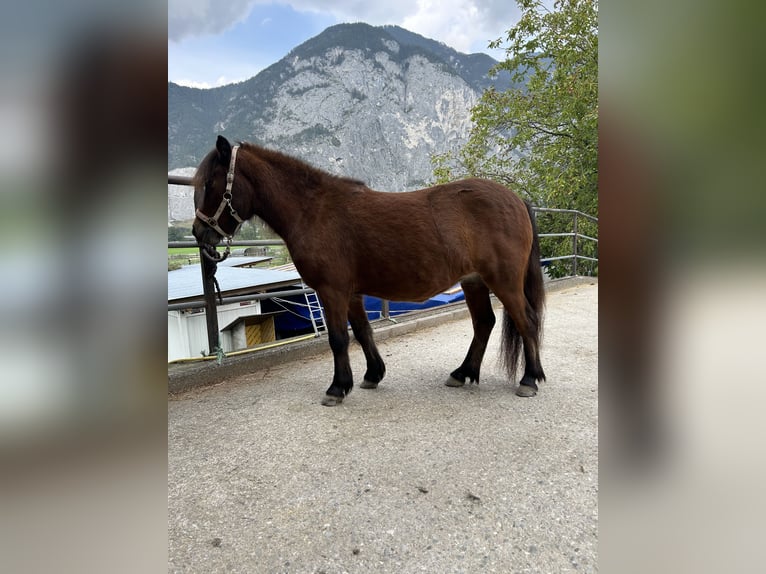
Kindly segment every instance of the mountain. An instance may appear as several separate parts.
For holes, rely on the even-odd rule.
[[[462,78],[475,89],[480,92],[491,86],[502,91],[511,86],[510,74],[506,71],[501,71],[498,77],[493,79],[488,76],[488,71],[499,62],[484,53],[466,54],[460,53],[443,43],[432,40],[406,30],[397,26],[383,26],[382,29],[389,33],[397,41],[404,45],[417,46],[434,55],[445,62]]]
[[[204,90],[168,84],[168,170],[195,167],[214,144],[219,133],[234,141],[246,140],[289,153],[330,172],[364,180],[371,188],[399,191],[425,186],[431,179],[430,155],[443,152],[465,143],[471,127],[470,112],[482,90],[494,83],[500,89],[508,88],[508,76],[490,80],[487,72],[497,62],[483,54],[464,55],[444,45],[395,26],[374,27],[360,23],[335,25],[292,50],[286,57],[245,82]],[[169,194],[168,221],[194,217],[190,190],[174,189],[172,199]]]

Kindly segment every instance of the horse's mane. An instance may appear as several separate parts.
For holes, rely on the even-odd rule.
[[[313,166],[307,162],[293,156],[271,149],[247,142],[239,142],[241,147],[254,153],[262,160],[272,165],[279,166],[282,171],[289,173],[296,173],[301,174],[305,179],[306,183],[320,186],[334,180],[347,186],[350,185],[356,187],[366,187],[366,182],[353,178],[335,175],[324,170]]]

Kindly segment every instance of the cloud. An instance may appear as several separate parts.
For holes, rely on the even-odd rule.
[[[479,2],[467,2],[460,0],[418,0],[417,5],[417,11],[405,17],[402,23],[402,27],[427,37],[439,40],[459,51],[469,52],[477,37],[477,32],[484,32],[485,43],[498,34],[494,28],[484,16],[484,12],[478,6]]]
[[[477,42],[483,50],[489,41],[499,37],[518,20],[519,10],[515,3],[505,0],[391,0],[384,2],[371,2],[355,0],[276,0],[280,4],[287,5],[298,11],[331,14],[340,22],[362,21],[373,25],[392,24],[399,25],[411,31],[442,42],[460,51],[468,52],[476,50]],[[273,0],[229,0],[225,2],[216,2],[212,0],[168,0],[168,36],[171,41],[179,41],[188,37],[219,33],[246,19],[255,4],[272,4]]]
[[[174,82],[193,87],[217,87],[225,83],[247,79],[281,58],[290,50],[328,26],[340,22],[364,22],[374,25],[397,25],[466,53],[485,52],[498,59],[504,59],[503,51],[488,51],[488,42],[501,36],[518,21],[519,11],[515,2],[507,0],[387,0],[383,2],[369,2],[365,0],[229,0],[222,2],[211,0],[168,0],[168,78]]]
[[[460,51],[473,51],[477,42],[485,49],[489,41],[499,37],[518,20],[519,10],[515,3],[508,0],[390,0],[384,2],[364,2],[357,0],[289,0],[289,4],[298,10],[330,12],[341,21],[363,21],[372,25],[395,24],[411,31],[442,42]]]
[[[183,78],[178,80],[174,80],[173,83],[183,86],[202,89],[209,89],[247,80],[254,75],[251,73],[247,73],[241,77],[231,78],[223,75],[218,77],[215,81],[211,82],[205,81],[199,81]]]
[[[168,0],[168,39],[177,42],[189,37],[220,33],[246,19],[255,3],[255,0],[228,0],[224,2],[218,2],[214,0]]]
[[[182,78],[181,79],[173,80],[173,83],[182,86],[201,89],[209,89],[215,87],[217,87],[205,81],[199,81]]]

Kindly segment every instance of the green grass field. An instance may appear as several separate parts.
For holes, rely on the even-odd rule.
[[[182,248],[168,248],[168,256],[176,255],[189,254],[199,254],[199,247],[184,247]]]
[[[199,248],[195,247],[188,247],[186,248],[168,248],[168,271],[177,269],[186,264],[195,263],[199,263]]]
[[[168,271],[177,269],[184,265],[199,262],[199,247],[184,247],[182,248],[168,248]],[[272,266],[285,264],[291,260],[287,249],[283,247],[274,247],[269,250],[269,255],[273,258],[270,264]],[[219,253],[222,252],[223,248],[219,248]]]

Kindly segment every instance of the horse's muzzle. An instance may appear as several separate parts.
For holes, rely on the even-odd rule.
[[[197,218],[194,219],[192,227],[192,233],[199,245],[217,245],[221,242],[222,238],[220,234]]]

